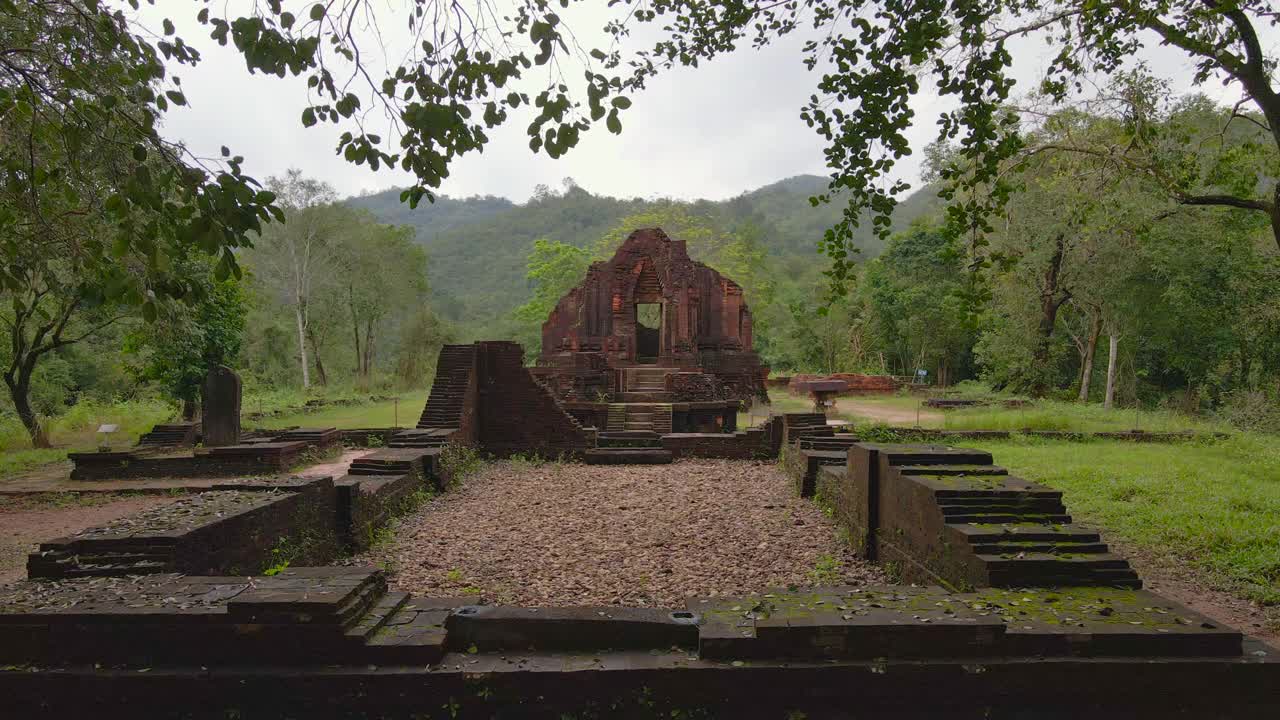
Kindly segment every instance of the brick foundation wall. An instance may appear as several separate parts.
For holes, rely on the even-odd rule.
[[[334,520],[337,516],[337,495],[332,478],[320,478],[270,504],[193,530],[180,539],[176,557],[178,570],[187,574],[236,575],[256,573],[276,562],[273,550],[278,548],[291,565],[314,565],[329,562],[340,554],[343,548]]]
[[[668,450],[675,459],[688,458],[713,458],[746,460],[759,459],[767,459],[773,456],[768,441],[768,434],[763,430],[753,429],[729,434],[721,433],[675,433],[663,435],[661,439],[663,449]]]
[[[533,452],[546,455],[575,454],[595,446],[595,441],[572,416],[565,412],[547,390],[536,383],[523,364],[523,351],[516,342],[477,342],[477,378],[478,400],[476,404],[478,442],[485,450],[500,456],[523,452]]]
[[[129,452],[89,453],[68,453],[74,465],[70,479],[88,481],[145,478],[180,477],[232,477],[279,474],[287,471],[297,463],[306,449],[306,443],[297,443],[297,447],[278,451],[264,449],[254,454],[235,457],[220,457],[216,455],[198,455],[181,457],[149,457]]]
[[[413,474],[383,476],[345,476],[334,482],[337,488],[338,529],[345,544],[357,551],[368,548],[376,531],[395,515],[414,492],[424,487],[424,482]]]

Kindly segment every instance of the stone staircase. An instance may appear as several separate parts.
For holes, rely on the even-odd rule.
[[[431,450],[414,447],[393,447],[383,449],[354,459],[349,466],[348,475],[403,475],[412,474],[419,478],[425,478],[430,475],[426,458],[432,454]]]
[[[175,572],[177,540],[153,537],[144,537],[133,540],[111,543],[85,543],[70,547],[53,544],[42,544],[39,552],[28,556],[27,567],[29,577],[62,578],[119,576]]]
[[[466,394],[473,370],[474,349],[473,345],[445,345],[440,352],[436,375],[427,404],[417,425],[418,429],[443,428],[456,428],[460,426]]]
[[[661,402],[671,399],[671,394],[667,391],[666,384],[667,375],[674,371],[670,368],[654,367],[625,368],[625,386],[619,397],[624,402]]]
[[[664,434],[671,432],[672,418],[672,408],[670,404],[660,403],[628,403],[620,405],[620,410],[616,410],[614,405],[610,405],[608,430],[646,431]],[[616,418],[622,417],[621,427],[619,427]]]
[[[598,447],[587,451],[584,455],[584,461],[588,464],[665,464],[673,461],[673,455],[670,451],[663,449],[660,435],[650,430],[604,431],[597,436]]]
[[[428,429],[411,429],[402,431],[393,435],[386,445],[391,448],[412,448],[427,449],[441,447],[446,444],[453,433],[453,428],[432,428]]]
[[[200,430],[200,423],[194,422],[186,423],[158,424],[140,437],[137,443],[138,447],[180,447],[193,445]]]
[[[1062,492],[1009,475],[1005,469],[990,465],[909,465],[898,468],[902,481],[922,483],[931,491],[953,545],[966,550],[960,555],[969,557],[970,577],[992,587],[1061,586],[1100,586],[1142,588],[1142,582],[1124,558],[1112,553],[1096,532],[1076,525],[1062,502]]]
[[[297,428],[285,432],[274,439],[278,442],[286,442],[301,441],[306,443],[310,446],[326,446],[335,444],[341,440],[341,431],[334,427],[328,428]]]

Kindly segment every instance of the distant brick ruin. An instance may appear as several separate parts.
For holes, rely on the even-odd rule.
[[[610,260],[592,264],[585,279],[562,298],[543,325],[538,375],[561,399],[631,402],[656,401],[701,401],[758,399],[767,402],[764,381],[768,371],[752,347],[752,316],[739,285],[707,265],[690,259],[684,241],[673,239],[658,227],[632,231]]]

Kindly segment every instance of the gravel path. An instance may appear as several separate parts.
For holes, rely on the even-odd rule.
[[[401,523],[394,543],[373,549],[358,560],[377,563],[393,571],[393,586],[420,595],[474,594],[485,601],[531,606],[610,605],[680,607],[688,597],[731,594],[787,585],[828,585],[885,581],[876,568],[855,558],[838,538],[835,526],[812,502],[795,497],[788,480],[776,465],[741,461],[696,460],[656,466],[619,466],[491,464]]]

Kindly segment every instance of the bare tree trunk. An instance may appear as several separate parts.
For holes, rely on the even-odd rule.
[[[327,386],[327,374],[323,366],[320,349],[320,344],[316,338],[316,334],[312,326],[308,325],[307,334],[310,343],[317,376],[316,380],[318,385],[323,386]]]
[[[30,404],[30,381],[34,363],[24,363],[19,369],[17,377],[13,378],[6,375],[5,380],[10,392],[10,396],[15,409],[35,448],[47,448],[51,446],[48,436],[44,429],[40,424],[38,416]]]
[[[1105,393],[1104,407],[1108,409],[1112,408],[1114,403],[1114,396],[1116,384],[1116,374],[1118,355],[1118,349],[1119,335],[1112,332],[1109,336],[1109,353],[1106,388]]]
[[[1102,326],[1100,314],[1095,313],[1092,317],[1088,336],[1082,361],[1082,368],[1079,397],[1079,402],[1087,402],[1089,397],[1094,358],[1098,341],[1101,333]]]
[[[1056,238],[1054,252],[1041,279],[1040,290],[1041,315],[1038,327],[1038,339],[1033,355],[1036,364],[1040,370],[1047,368],[1050,354],[1052,337],[1057,323],[1057,315],[1060,308],[1071,296],[1070,290],[1061,286],[1061,276],[1066,247],[1066,238],[1061,234]],[[1045,377],[1039,373],[1034,381],[1033,392],[1038,395],[1046,392]]]
[[[297,328],[303,389],[310,389],[310,373],[306,345],[306,331],[303,306],[299,303],[295,308],[295,316]]]
[[[364,354],[362,358],[361,374],[366,380],[370,379],[374,352],[374,320],[371,318],[366,321],[364,349]]]
[[[348,285],[348,303],[351,316],[354,341],[355,366],[358,377],[361,373],[361,368],[363,356],[361,345],[361,337],[359,320],[354,300],[354,295],[353,286]]]

